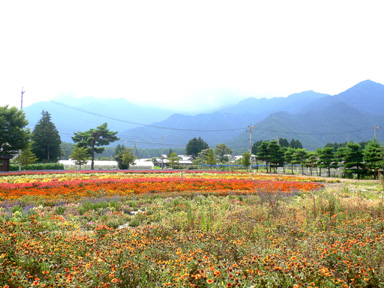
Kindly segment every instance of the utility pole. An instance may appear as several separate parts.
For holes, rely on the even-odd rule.
[[[135,157],[137,160],[137,150],[136,141],[134,141],[134,149]]]
[[[22,86],[21,95],[21,112],[23,109],[23,96],[25,92],[23,87]],[[21,149],[19,149],[19,171],[21,171]]]
[[[278,135],[277,137],[277,144],[280,145],[279,139],[280,140]]]
[[[377,126],[372,127],[374,128],[374,139],[376,139],[377,130],[381,129],[381,127]]]
[[[161,138],[161,166],[162,170],[164,165],[163,164],[163,135]]]
[[[250,123],[250,125],[249,125],[247,130],[246,131],[250,133],[249,136],[249,153],[252,154],[251,152],[252,146],[252,141],[251,139],[252,135],[252,130],[256,127]]]

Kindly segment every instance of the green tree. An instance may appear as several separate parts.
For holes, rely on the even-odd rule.
[[[20,155],[16,157],[17,162],[21,163],[22,166],[27,166],[36,162],[38,159],[34,153],[32,152],[31,147],[33,143],[30,142],[27,148],[23,149]]]
[[[289,143],[287,139],[286,138],[283,138],[279,139],[279,144],[281,147],[285,147],[287,148],[289,147]]]
[[[310,174],[312,177],[312,169],[316,167],[317,167],[317,163],[318,157],[317,153],[315,151],[311,151],[309,152],[308,153],[307,164],[310,169]]]
[[[61,139],[59,133],[54,124],[51,120],[51,116],[49,112],[42,110],[42,117],[36,125],[32,133],[32,137],[33,143],[31,147],[33,154],[34,152],[41,162],[57,162],[61,155],[60,145],[61,143]]]
[[[374,176],[374,180],[378,178],[379,171],[383,169],[383,147],[378,143],[376,139],[372,140],[374,141],[368,143],[363,151],[363,159],[365,163],[368,174],[369,173]]]
[[[317,161],[318,166],[320,169],[320,176],[321,174],[321,168],[325,168],[328,169],[328,177],[330,177],[330,169],[332,168],[336,168],[339,166],[335,165],[335,161],[334,148],[332,147],[325,147],[323,148],[319,148],[317,149],[318,159],[318,163]]]
[[[89,156],[88,149],[85,147],[80,147],[76,145],[72,151],[72,153],[69,157],[75,161],[75,164],[80,166],[80,170],[81,170],[81,166],[87,163],[88,161]]]
[[[269,150],[269,141],[264,141],[258,146],[258,150],[257,157],[258,159],[265,162],[267,173],[268,171],[268,167],[270,155]]]
[[[284,156],[283,158],[284,155],[280,146],[275,140],[273,140],[269,142],[268,147],[269,161],[271,165],[274,169],[274,173],[278,172],[277,171],[277,166],[278,166],[283,162]]]
[[[125,150],[123,154],[122,160],[122,164],[127,167],[128,170],[130,166],[131,165],[135,165],[135,162],[136,158],[131,148],[125,148]]]
[[[119,132],[112,132],[107,129],[107,123],[104,123],[95,129],[91,129],[87,131],[83,132],[79,132],[73,133],[76,135],[72,139],[79,147],[83,147],[87,148],[89,153],[91,156],[91,169],[94,170],[94,165],[95,153],[102,153],[105,148],[100,146],[105,146],[120,139],[115,135]]]
[[[123,157],[125,150],[126,149],[124,145],[118,144],[115,149],[113,156],[112,156],[115,161],[117,162],[119,170],[120,169],[128,169],[128,166],[124,164],[123,163]]]
[[[293,155],[295,151],[296,150],[290,147],[288,147],[286,151],[284,153],[284,157],[287,164],[291,165],[291,173],[294,174],[293,169]]]
[[[257,141],[252,145],[251,149],[251,153],[255,155],[258,155],[259,150],[259,146],[264,142],[263,140],[259,140]]]
[[[247,172],[251,163],[250,161],[251,157],[251,154],[248,152],[246,152],[242,154],[243,158],[242,156],[242,165],[247,168]]]
[[[176,168],[177,164],[178,165],[180,158],[174,151],[168,158],[168,162],[172,169]]]
[[[211,148],[206,148],[208,149],[204,149],[198,153],[197,157],[195,157],[194,161],[193,159],[193,164],[196,165],[198,165],[207,164],[207,160],[208,150]]]
[[[28,142],[30,138],[30,132],[24,129],[28,123],[23,112],[19,110],[15,107],[9,108],[7,104],[6,106],[0,106],[0,153],[5,155],[12,156],[18,153],[19,150],[22,150],[28,147]]]
[[[301,165],[302,170],[302,174],[304,174],[304,167],[306,164],[308,157],[308,152],[304,149],[297,148],[299,149],[294,149],[294,152],[292,156],[292,163]]]
[[[358,178],[359,179],[365,172],[365,167],[363,161],[363,151],[359,148],[361,148],[359,144],[349,142],[351,143],[348,143],[345,150],[344,163],[344,172],[347,177],[351,177],[353,174],[357,174]]]
[[[303,147],[300,141],[297,138],[296,140],[292,139],[289,145],[289,147],[296,149],[302,149]]]
[[[232,150],[224,144],[218,144],[220,145],[216,145],[215,153],[219,156],[219,161],[222,162],[228,162],[229,159],[223,155],[232,154]]]
[[[211,170],[213,166],[217,164],[216,156],[213,150],[213,149],[209,148],[211,149],[208,149],[206,159],[208,166],[209,164],[211,168]]]
[[[190,140],[189,141],[186,146],[186,154],[195,157],[199,154],[198,153],[205,149],[209,148],[208,144],[200,137],[198,139],[194,138]]]

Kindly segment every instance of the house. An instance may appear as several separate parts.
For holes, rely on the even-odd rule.
[[[12,156],[6,155],[1,155],[0,153],[0,171],[9,171],[10,169],[10,159],[12,159]]]

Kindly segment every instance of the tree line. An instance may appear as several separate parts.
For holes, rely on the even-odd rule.
[[[359,178],[367,176],[376,178],[383,169],[383,146],[375,140],[359,143],[330,143],[314,151],[306,151],[298,139],[289,140],[282,138],[277,141],[273,140],[267,141],[261,140],[254,143],[251,149],[252,154],[256,156],[256,161],[264,163],[268,172],[276,172],[278,167],[290,166],[293,174],[293,165],[300,165],[303,173],[304,168],[308,167],[311,175],[314,169],[326,169],[329,177],[331,168],[343,167],[345,177],[355,177]],[[42,116],[32,131],[24,128],[29,124],[23,112],[14,107],[0,107],[0,154],[13,156],[17,155],[16,160],[27,166],[37,161],[44,163],[57,162],[62,155],[60,135],[51,120],[51,115],[46,111],[42,111]],[[95,154],[102,153],[107,145],[118,140],[117,133],[109,130],[106,122],[98,127],[82,132],[75,132],[72,138],[75,144],[71,152],[70,158],[74,159],[77,165],[82,165],[91,159],[91,169],[94,169]],[[193,156],[195,165],[206,164],[212,167],[218,163],[228,163],[232,154],[232,150],[224,144],[216,145],[215,149],[210,148],[208,144],[200,137],[189,140],[185,149],[186,154]],[[127,169],[134,164],[136,156],[131,149],[118,144],[112,156],[117,162],[120,169]],[[242,165],[246,167],[251,165],[251,153],[243,153]],[[176,165],[178,160],[177,154],[173,152],[168,155],[172,165]],[[21,149],[22,154],[18,155]]]

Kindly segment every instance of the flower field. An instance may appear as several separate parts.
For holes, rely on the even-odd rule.
[[[349,186],[341,184],[336,190],[328,188],[318,179],[305,177],[264,175],[251,173],[207,172],[105,172],[75,172],[9,173],[0,175],[0,287],[305,287],[384,287],[384,208],[382,187],[377,183]]]

